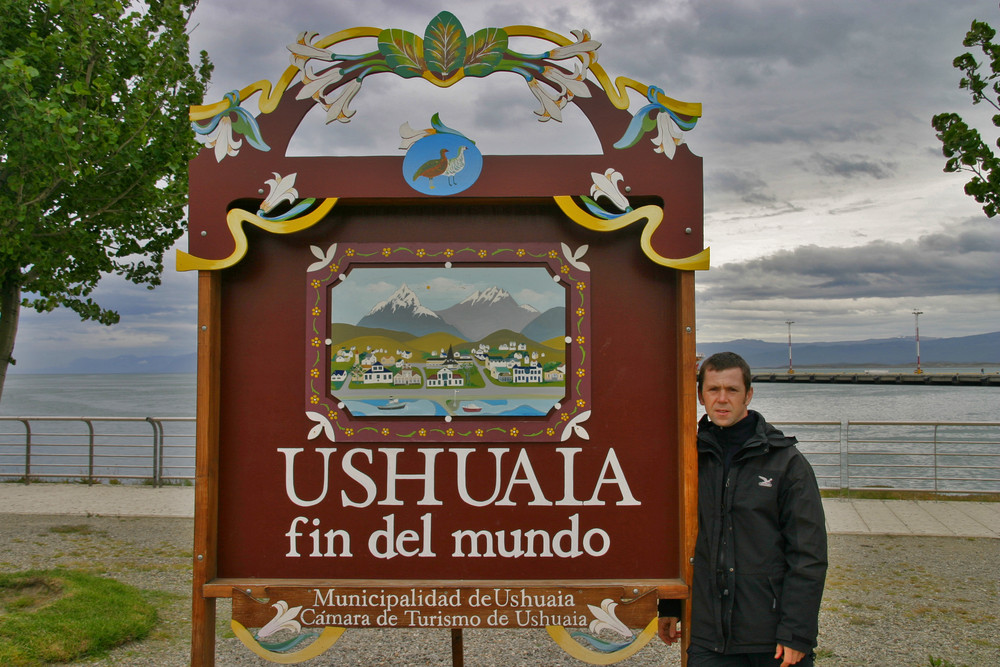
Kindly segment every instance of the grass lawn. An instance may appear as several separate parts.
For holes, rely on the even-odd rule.
[[[52,570],[32,570],[0,575],[0,665],[19,667],[69,661],[87,656],[100,656],[116,646],[147,636],[157,621],[157,612],[143,591],[116,581],[76,571],[56,569]]]

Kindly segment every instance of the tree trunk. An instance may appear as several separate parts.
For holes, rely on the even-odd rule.
[[[21,295],[21,286],[17,283],[0,283],[0,401],[2,397],[8,368],[15,363],[12,356],[19,318]]]

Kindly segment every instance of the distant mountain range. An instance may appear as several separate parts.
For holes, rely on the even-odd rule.
[[[196,352],[182,355],[163,355],[151,356],[121,355],[110,358],[78,358],[65,365],[34,370],[16,371],[26,374],[55,374],[60,375],[83,374],[147,374],[192,373],[196,372]]]
[[[916,346],[914,337],[837,342],[799,343],[792,341],[792,355],[793,367],[854,367],[907,366],[916,364]],[[921,366],[971,365],[1000,363],[1000,331],[986,334],[951,338],[920,338]],[[698,353],[706,357],[721,351],[732,351],[744,357],[752,368],[786,368],[788,364],[788,342],[772,343],[759,340],[740,339],[721,343],[700,343],[697,347]]]
[[[813,343],[793,343],[793,366],[798,367],[871,367],[916,365],[915,342],[912,337],[902,338]],[[98,374],[121,373],[194,373],[196,369],[196,353],[151,356],[121,355],[110,358],[79,358],[68,364],[40,369],[25,369],[21,365],[10,368],[11,374]],[[986,334],[951,338],[921,338],[921,363],[925,366],[1000,364],[1000,331]],[[788,367],[788,342],[771,343],[759,340],[740,339],[726,342],[697,344],[698,353],[706,357],[718,351],[733,351],[743,356],[754,369]],[[522,336],[541,342],[564,335],[565,309],[555,308],[540,315],[521,332]]]
[[[539,316],[540,312],[531,305],[520,305],[507,291],[497,287],[492,287],[486,290],[477,291],[459,303],[444,310],[438,311],[438,315],[461,332],[463,336],[469,340],[476,340],[503,328],[519,333],[531,322]]]

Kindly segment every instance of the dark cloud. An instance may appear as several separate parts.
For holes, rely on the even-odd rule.
[[[876,241],[857,247],[826,248],[810,245],[779,251],[767,256],[741,263],[730,263],[708,272],[703,280],[705,299],[829,299],[888,298],[997,293],[1000,288],[1000,237],[995,221],[968,221],[950,234],[935,234],[900,243]]]
[[[708,173],[705,178],[705,190],[724,195],[734,195],[744,202],[759,205],[770,205],[776,203],[777,199],[770,191],[766,182],[756,174],[743,170],[723,169]]]
[[[812,155],[808,163],[810,169],[815,170],[822,174],[845,178],[868,177],[880,180],[890,178],[894,175],[897,165],[888,161],[871,160],[862,155],[851,155],[821,154],[817,153]]]

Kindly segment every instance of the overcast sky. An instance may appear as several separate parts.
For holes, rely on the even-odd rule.
[[[790,319],[798,342],[913,336],[913,309],[921,309],[921,337],[959,336],[1000,330],[1000,219],[990,221],[963,191],[964,176],[942,173],[944,160],[929,120],[934,114],[952,110],[988,129],[990,109],[972,107],[952,64],[973,18],[1000,25],[1000,11],[995,1],[937,0],[717,0],[566,0],[438,3],[425,0],[345,2],[325,0],[203,0],[192,21],[192,50],[206,49],[216,66],[208,102],[259,79],[276,81],[290,61],[285,46],[306,30],[325,35],[353,26],[399,27],[422,35],[429,20],[443,8],[455,13],[469,34],[484,27],[530,24],[567,34],[585,27],[600,42],[599,61],[612,77],[623,75],[663,88],[670,98],[703,103],[703,118],[685,140],[705,160],[705,243],[712,248],[712,270],[697,273],[698,340],[712,342],[744,338],[784,341]],[[392,110],[403,92],[414,128],[437,110],[452,127],[477,127],[481,152],[589,152],[590,138],[581,116],[568,113],[563,126],[531,120],[537,103],[517,76],[464,81],[445,92],[419,80],[390,84],[391,75],[380,75],[355,98],[352,124],[328,126],[309,116],[294,150],[326,152],[345,154],[400,152],[370,137],[392,137],[400,122]],[[68,310],[42,315],[24,311],[15,352],[21,370],[50,366],[83,356],[179,354],[195,350],[195,278],[169,270],[162,287],[153,292],[108,278],[95,296],[121,312],[123,322],[110,328],[80,322]],[[512,134],[525,145],[510,144]]]

